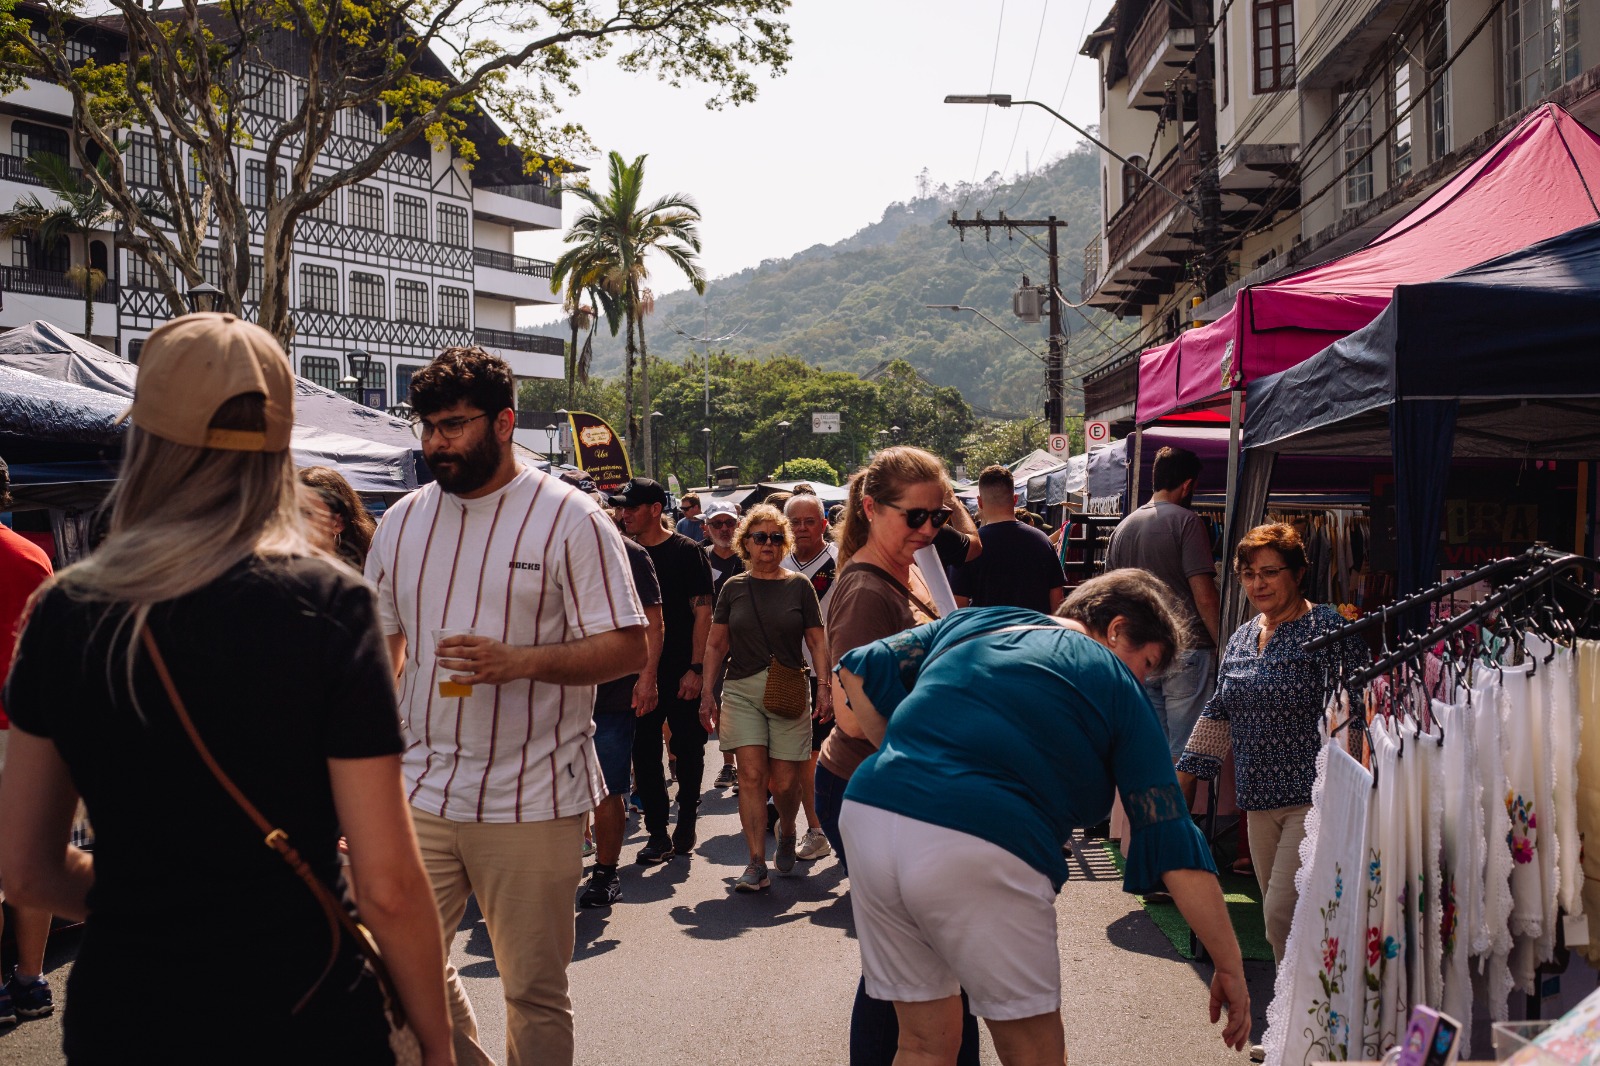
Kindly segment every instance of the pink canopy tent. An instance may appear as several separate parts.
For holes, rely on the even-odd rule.
[[[1546,104],[1401,220],[1359,251],[1241,291],[1228,314],[1165,345],[1144,351],[1140,359],[1136,420],[1143,425],[1179,409],[1217,403],[1248,381],[1295,366],[1339,338],[1368,324],[1387,307],[1396,285],[1429,282],[1600,218],[1600,138],[1557,105]]]

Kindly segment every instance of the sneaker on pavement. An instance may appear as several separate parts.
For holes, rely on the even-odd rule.
[[[762,864],[751,862],[734,884],[735,890],[742,892],[757,892],[767,889],[770,885],[766,867]]]
[[[775,860],[776,867],[781,874],[789,874],[794,868],[797,855],[796,845],[797,841],[796,837],[779,835]]]
[[[628,812],[639,814],[643,814],[643,808],[637,790],[631,791],[627,800],[626,805]]]
[[[53,1013],[54,1007],[51,989],[47,981],[41,977],[23,986],[14,974],[4,987],[16,1016],[26,1019],[45,1017]],[[0,1006],[0,1014],[5,1013]]]
[[[694,829],[681,826],[674,830],[671,840],[674,855],[691,856],[697,841],[697,836]]]
[[[5,985],[0,985],[0,1027],[12,1026],[18,1023],[18,1019],[12,999]]]
[[[800,840],[795,853],[797,859],[807,861],[819,859],[830,855],[832,849],[822,829],[808,829]]]
[[[737,786],[738,780],[736,767],[732,764],[724,764],[717,776],[714,783],[715,788],[733,788]]]
[[[653,835],[644,847],[638,852],[636,859],[638,864],[650,865],[662,863],[672,858],[675,853],[671,839],[663,834],[658,836]]]
[[[1251,1046],[1249,1053],[1250,1062],[1257,1063],[1264,1062],[1266,1057],[1264,1045],[1256,1044]]]
[[[579,906],[586,908],[596,908],[609,906],[616,902],[622,894],[619,874],[614,871],[609,873],[596,869],[591,872],[590,880],[578,897]]]

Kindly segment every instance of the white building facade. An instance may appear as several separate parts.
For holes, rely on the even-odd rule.
[[[519,378],[561,378],[565,372],[561,340],[515,332],[517,307],[561,302],[550,290],[551,264],[515,254],[516,234],[561,227],[561,199],[548,171],[524,176],[520,154],[498,144],[503,131],[481,117],[469,129],[481,157],[470,171],[455,151],[418,140],[390,156],[372,178],[341,189],[297,223],[288,280],[295,334],[291,357],[297,373],[332,390],[352,375],[360,380],[363,402],[382,409],[404,400],[411,376],[445,346],[477,344],[506,358]],[[141,255],[116,245],[111,231],[45,246],[21,236],[0,251],[7,264],[0,272],[0,329],[43,318],[79,335],[86,335],[80,268],[85,262],[106,275],[94,307],[90,339],[135,361],[147,333],[170,317],[170,308]],[[0,209],[9,210],[24,194],[50,199],[26,159],[42,152],[68,156],[71,98],[59,85],[30,81],[0,103]],[[253,238],[251,282],[243,313],[253,318],[261,279],[261,245],[268,180],[261,148],[238,147],[238,171]],[[257,144],[291,115],[300,79],[264,68],[248,73],[257,89],[242,122]],[[383,113],[345,110],[322,156],[330,170],[363,158],[381,138]],[[134,133],[123,158],[129,183],[159,191],[156,150],[149,136]],[[80,27],[83,54],[116,55],[118,37],[101,27]],[[219,283],[214,224],[201,263],[207,282]]]

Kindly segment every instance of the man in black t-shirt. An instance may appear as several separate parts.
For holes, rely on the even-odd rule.
[[[648,551],[633,540],[624,539],[633,581],[648,621],[646,631],[648,650],[645,668],[638,674],[603,683],[596,688],[594,719],[595,727],[594,742],[608,794],[596,808],[593,817],[595,856],[588,883],[578,897],[580,907],[606,907],[621,897],[621,881],[617,870],[626,824],[625,798],[630,788],[630,772],[637,720],[651,713],[658,704],[657,672],[662,644],[663,627],[660,586]]]
[[[1010,470],[997,465],[986,468],[979,477],[979,503],[983,524],[979,532],[983,553],[975,560],[955,569],[951,588],[959,605],[976,607],[1013,606],[1052,614],[1064,598],[1065,574],[1059,559],[1046,534],[1016,519],[1014,481]]]
[[[661,863],[678,853],[690,853],[696,841],[695,825],[701,789],[707,733],[701,725],[698,710],[702,680],[704,647],[711,623],[713,595],[712,575],[705,554],[693,541],[664,527],[660,516],[668,500],[665,490],[652,479],[634,478],[609,499],[619,510],[624,530],[649,553],[660,587],[664,630],[657,674],[659,701],[655,710],[637,719],[633,752],[635,777],[649,839],[636,858],[643,864]],[[678,823],[670,838],[667,832],[668,800],[662,757],[662,723],[671,728],[671,751],[676,760],[678,787]]]

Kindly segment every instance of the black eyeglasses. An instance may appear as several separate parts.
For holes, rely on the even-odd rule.
[[[757,545],[782,545],[785,539],[783,533],[770,533],[763,531],[748,533],[747,540]]]
[[[890,507],[903,513],[907,527],[915,531],[931,520],[934,530],[940,529],[953,515],[953,509],[943,507],[931,510],[922,508],[908,509],[886,501],[876,501],[882,506]]]
[[[485,413],[474,416],[449,418],[433,423],[420,419],[412,423],[412,430],[418,438],[425,441],[437,431],[445,440],[453,440],[460,437],[469,423],[489,416]]]

